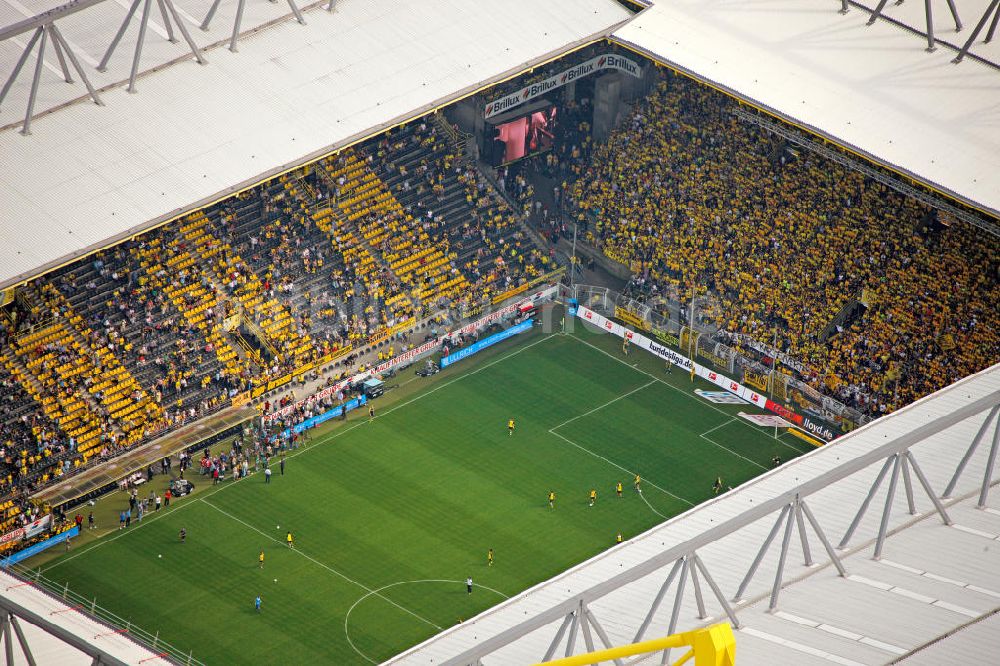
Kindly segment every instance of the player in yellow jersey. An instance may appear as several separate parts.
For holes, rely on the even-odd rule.
[[[641,493],[641,479],[639,474],[635,475],[634,483],[635,491]]]
[[[623,536],[621,532],[619,531],[616,535],[616,544],[619,544],[623,542]]]
[[[596,489],[592,489],[589,494],[589,499],[590,501],[589,506],[594,506],[597,497],[597,493]]]
[[[508,422],[508,430],[509,436],[512,436],[515,428],[515,423],[514,419],[509,419]]]
[[[292,532],[288,531],[286,536],[286,540],[287,544],[290,549],[294,549],[294,538]]]
[[[259,563],[259,569],[263,569],[265,558],[265,554],[263,550],[261,550],[258,557]]]
[[[618,498],[621,499],[622,497],[623,490],[623,486],[621,482],[619,481],[616,485],[616,493]]]
[[[548,494],[548,500],[550,509],[554,509],[556,497],[556,495],[554,491],[550,491]]]
[[[492,548],[490,548],[487,555],[488,565],[490,567],[492,567],[494,563],[494,552]]]

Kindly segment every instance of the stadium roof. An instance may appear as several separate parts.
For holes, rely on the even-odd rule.
[[[18,629],[13,632],[5,626],[9,639],[7,664],[59,664],[63,666],[87,666],[93,664],[146,664],[150,666],[178,663],[132,640],[126,631],[109,626],[80,611],[78,606],[47,593],[0,568],[0,588],[2,595],[0,606],[6,624],[9,612],[16,616]],[[22,645],[26,645],[35,662],[28,662],[24,657]]]
[[[736,632],[738,664],[858,665],[882,663],[911,655],[915,663],[929,663],[926,658],[947,649],[948,663],[966,663],[955,655],[967,654],[971,663],[1000,650],[1000,634],[986,630],[996,626],[1000,592],[1000,509],[976,509],[993,432],[994,418],[944,507],[954,524],[945,526],[923,487],[915,461],[938,495],[952,476],[961,457],[1000,401],[1000,365],[996,365],[893,413],[662,524],[431,639],[390,661],[394,664],[463,663],[532,663],[541,660],[567,613],[582,606],[598,620],[613,645],[630,644],[677,558],[696,553],[726,598],[732,599],[770,531],[772,540],[794,516],[778,508],[805,501],[831,543],[838,546],[877,476],[884,481],[845,549],[836,551],[848,575],[841,578],[813,530],[808,530],[814,564],[806,567],[799,537],[773,540],[734,611],[742,627]],[[681,600],[677,632],[727,619],[707,576],[701,578],[708,618],[699,619],[696,597],[689,591]],[[646,639],[667,635],[673,604],[665,600],[653,614]],[[887,536],[879,561],[871,557],[883,514],[888,485],[897,491],[885,528]],[[775,612],[768,612],[783,539],[789,547]],[[887,473],[893,453],[910,448],[901,472]],[[912,496],[916,515],[908,514],[906,496]],[[578,632],[575,653],[585,650]],[[676,583],[665,599],[674,600]]]
[[[1000,99],[1000,39],[983,44],[988,27],[981,29],[962,63],[951,62],[974,31],[989,3],[984,0],[954,0],[965,30],[957,34],[946,3],[929,1],[937,12],[934,53],[926,53],[925,25],[924,2],[889,3],[882,12],[891,19],[865,26],[876,3],[844,2],[851,10],[840,15],[841,2],[808,0],[659,0],[614,34],[616,40],[728,92],[965,203],[1000,218],[1000,128],[996,122]]]
[[[137,12],[103,74],[94,70],[126,14],[129,3],[77,0],[77,5],[94,5],[57,20],[58,31],[75,53],[106,107],[90,103],[80,82],[70,85],[60,79],[59,55],[51,44],[47,50],[29,136],[22,136],[15,126],[27,109],[35,58],[33,54],[4,102],[0,134],[0,288],[125,237],[424,112],[431,111],[481,87],[608,34],[633,15],[613,0],[517,0],[469,2],[462,0],[337,0],[333,13],[324,11],[327,0],[303,9],[306,26],[293,21],[285,4],[248,1],[238,53],[226,51],[237,2],[222,1],[207,33],[196,29],[209,6],[201,0],[172,0],[208,64],[198,66],[183,39],[171,44],[155,2],[142,52],[138,95],[125,92],[142,13]],[[0,0],[0,26],[8,26],[59,3],[51,1],[29,8],[18,0]],[[32,32],[0,41],[0,72],[12,72]]]

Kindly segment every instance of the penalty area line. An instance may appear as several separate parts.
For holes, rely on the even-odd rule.
[[[694,401],[703,406],[713,410],[731,418],[732,414],[721,409],[710,403],[706,402],[678,387],[640,368],[630,364],[601,348],[587,341],[582,339],[576,335],[567,334],[572,338],[578,342],[589,347],[630,368],[637,372],[645,375]],[[777,439],[779,443],[801,455],[803,451],[779,438]],[[737,422],[756,431],[754,424],[737,419]]]
[[[549,429],[549,433],[561,439],[567,443],[593,456],[602,460],[632,476],[636,476],[636,472],[628,469],[622,466],[606,457],[595,452],[571,440],[553,429]],[[665,494],[678,500],[692,507],[696,504],[688,500],[673,493],[644,478],[643,481],[649,485],[659,490]]]
[[[656,383],[655,379],[624,394],[617,397],[582,414],[573,417],[553,427],[550,431],[559,429],[579,419],[590,415],[638,392]]]

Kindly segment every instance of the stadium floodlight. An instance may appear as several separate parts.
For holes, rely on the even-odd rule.
[[[135,82],[137,75],[151,10],[152,0],[133,0],[131,6],[97,68],[101,72],[106,71],[108,63],[134,16],[141,1],[143,5],[138,34],[130,72],[128,92],[132,93],[136,92]],[[208,63],[198,46],[194,42],[179,15],[172,0],[156,0],[166,28],[168,41],[176,44],[177,40],[173,33],[170,19],[171,15],[199,65]]]
[[[95,104],[103,106],[103,102],[90,82],[68,42],[64,39],[55,24],[56,20],[104,1],[105,0],[76,0],[0,29],[0,42],[34,30],[34,34],[29,40],[8,79],[0,91],[0,105],[2,103],[37,44],[38,54],[29,94],[25,117],[21,131],[24,136],[30,134],[30,127],[39,85],[46,46],[50,39],[59,62],[65,82],[70,84],[74,82],[67,63],[67,59],[82,81]]]
[[[238,0],[237,9],[234,20],[233,28],[230,41],[229,50],[235,53],[238,50],[236,46],[239,37],[240,29],[245,8],[246,0]],[[214,0],[205,18],[200,26],[201,30],[207,31],[213,18],[222,0]],[[300,10],[294,0],[286,0],[298,23],[302,25],[306,24],[305,20]],[[332,11],[333,1],[331,0],[330,4],[327,8],[328,11]]]

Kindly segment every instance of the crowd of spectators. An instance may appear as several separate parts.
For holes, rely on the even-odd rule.
[[[993,363],[1000,357],[1000,242],[965,223],[943,224],[922,204],[841,165],[806,151],[791,152],[776,138],[734,117],[730,98],[669,72],[590,159],[583,155],[570,167],[580,178],[567,177],[574,213],[589,239],[609,257],[631,267],[636,274],[629,287],[640,298],[664,293],[686,302],[694,292],[711,294],[706,314],[722,330],[747,334],[769,344],[777,334],[779,349],[803,360],[811,369],[815,385],[874,415],[885,413]],[[829,337],[822,333],[853,300],[866,304],[862,314]]]
[[[32,399],[5,369],[0,368],[0,447],[0,459],[3,465],[0,469],[0,494],[4,494],[10,489],[30,482],[33,476],[42,476],[50,472],[55,475],[61,475],[70,461],[57,462],[67,450],[67,443],[61,436],[55,424],[42,412],[34,408]]]
[[[464,155],[456,136],[430,120],[414,123],[328,159],[274,179],[172,223],[60,269],[20,289],[17,298],[0,311],[0,338],[6,350],[0,363],[1,459],[0,492],[33,489],[82,467],[90,458],[105,459],[169,429],[202,417],[232,403],[232,398],[331,357],[343,358],[345,370],[354,366],[353,351],[378,340],[381,360],[409,346],[409,327],[426,314],[470,312],[496,295],[553,269],[553,257],[537,248],[520,228],[518,214]]]
[[[438,248],[447,256],[445,284],[453,282],[463,288],[436,292],[434,306],[468,312],[499,294],[555,268],[555,259],[528,239],[521,228],[519,215],[493,187],[470,159],[461,154],[460,146],[433,121],[419,121],[388,132],[379,141],[361,149],[368,163],[399,204],[397,214],[420,229],[419,242]],[[384,256],[394,257],[399,239],[383,238],[379,248]]]

